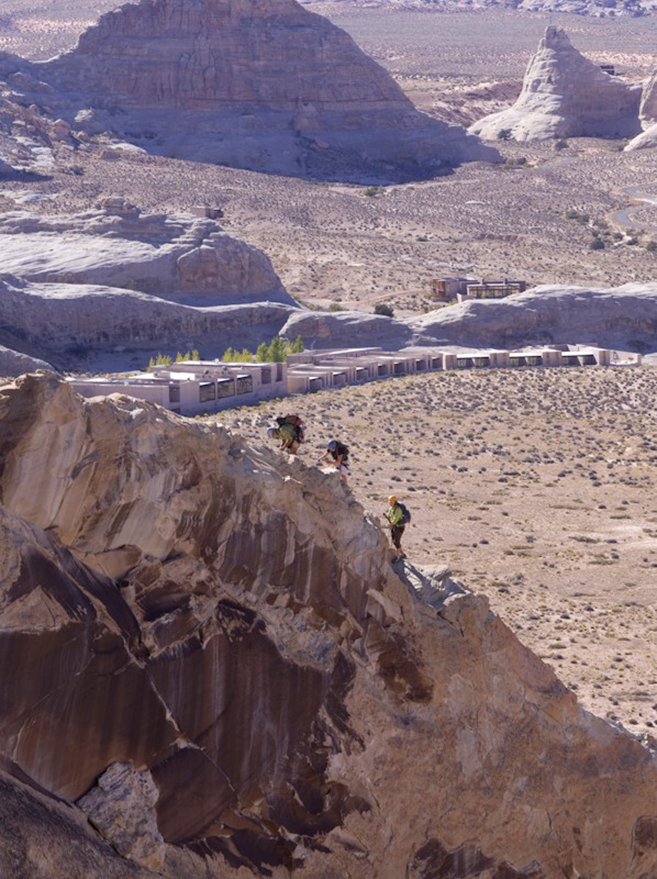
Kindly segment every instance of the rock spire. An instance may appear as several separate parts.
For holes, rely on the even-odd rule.
[[[642,84],[629,84],[604,72],[574,48],[564,30],[549,25],[527,68],[521,93],[514,105],[508,109],[483,118],[470,127],[470,131],[490,140],[511,137],[519,141],[545,140],[552,138],[591,137],[632,137],[640,131],[638,115]]]

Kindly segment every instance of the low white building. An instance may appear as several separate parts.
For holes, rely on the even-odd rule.
[[[209,414],[223,409],[256,404],[263,400],[362,383],[382,379],[441,370],[610,365],[613,352],[594,346],[547,346],[514,350],[480,349],[455,353],[432,348],[415,347],[389,353],[378,347],[358,349],[329,349],[304,352],[290,356],[287,363],[226,363],[218,361],[193,361],[153,367],[151,372],[98,378],[69,378],[70,384],[86,397],[122,393],[158,404],[186,416]]]

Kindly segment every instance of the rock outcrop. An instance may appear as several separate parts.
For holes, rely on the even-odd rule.
[[[0,345],[0,376],[5,377],[16,377],[23,374],[40,370],[51,370],[54,368],[47,362],[39,359],[19,352],[7,347]],[[2,294],[2,282],[0,278],[0,297]]]
[[[405,571],[406,585],[389,566],[387,539],[338,479],[248,444],[213,425],[185,421],[150,404],[122,397],[83,401],[54,376],[26,377],[0,388],[0,656],[6,676],[0,715],[1,789],[19,816],[0,826],[0,861],[11,850],[13,875],[43,877],[44,839],[51,840],[48,875],[57,877],[65,833],[71,837],[66,877],[150,876],[137,863],[118,862],[105,842],[170,879],[235,876],[241,867],[280,879],[295,871],[320,879],[389,879],[469,876],[473,879],[534,879],[605,875],[644,879],[657,870],[657,767],[654,754],[628,733],[582,711],[573,693],[491,613],[485,599],[448,584],[445,571]],[[79,806],[85,807],[99,833],[95,840]],[[26,846],[25,823],[35,831]],[[142,842],[127,831],[143,828]]]
[[[0,320],[13,337],[15,347],[26,344],[60,369],[84,369],[93,371],[122,370],[147,363],[150,356],[157,351],[173,352],[197,348],[207,357],[218,357],[230,346],[247,346],[253,350],[264,339],[271,339],[287,321],[293,309],[282,304],[265,302],[248,305],[196,307],[124,289],[95,285],[31,282],[8,275],[0,275]],[[26,362],[20,372],[42,366]]]
[[[645,148],[651,148],[657,146],[657,71],[647,82],[644,87],[640,108],[640,118],[643,129],[642,133],[638,135],[626,146],[626,150],[631,150]]]
[[[291,314],[279,334],[289,341],[293,341],[300,335],[307,348],[355,347],[363,345],[373,345],[385,347],[390,350],[396,350],[419,340],[414,337],[413,331],[403,322],[383,316],[354,312],[320,313],[303,311]]]
[[[544,140],[554,138],[587,137],[633,137],[640,131],[639,112],[642,84],[631,84],[604,72],[574,48],[563,30],[549,25],[526,71],[521,94],[513,106],[508,109],[483,118],[468,129],[488,140],[511,138],[520,141]]]
[[[12,335],[7,346],[35,354],[61,368],[123,369],[145,361],[157,350],[197,347],[217,357],[229,346],[254,346],[276,334],[296,307],[263,252],[226,234],[215,220],[144,213],[121,198],[107,198],[94,210],[75,215],[45,216],[28,212],[7,212],[0,217],[0,321],[3,331]]]
[[[192,305],[226,305],[268,301],[295,305],[274,271],[268,258],[262,251],[226,234],[216,221],[188,216],[144,213],[121,197],[102,200],[96,209],[73,215],[48,216],[27,212],[10,212],[0,215],[0,273],[10,274],[35,282],[95,285],[131,290]]]
[[[616,349],[644,352],[657,350],[657,282],[643,284],[633,283],[616,288],[601,289],[545,285],[499,300],[473,300],[422,315],[407,322],[414,331],[431,337],[439,343],[485,347],[515,347],[531,343],[596,343]]]
[[[57,99],[49,93],[47,100],[68,123],[85,130],[85,120],[79,111],[94,110],[89,117],[96,132],[99,126],[154,152],[175,157],[283,174],[364,181],[427,178],[466,160],[498,161],[498,154],[458,126],[449,125],[417,111],[389,74],[358,48],[349,35],[324,18],[306,10],[294,0],[143,0],[108,13],[80,37],[77,48],[51,61],[31,64],[19,60],[24,80],[18,92],[37,105],[44,101],[24,77],[56,87]],[[10,76],[11,63],[2,66]]]

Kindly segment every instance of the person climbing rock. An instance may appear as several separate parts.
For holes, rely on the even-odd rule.
[[[293,414],[276,418],[276,424],[269,428],[267,432],[269,437],[275,437],[281,440],[280,450],[294,456],[298,451],[300,446],[305,440],[305,436],[302,419],[297,414]]]
[[[391,539],[396,552],[394,562],[406,558],[406,555],[402,548],[401,543],[406,524],[410,521],[410,514],[406,507],[398,501],[397,496],[390,496],[388,500],[389,504],[389,508],[384,515],[389,522],[391,534]]]
[[[341,476],[342,481],[346,484],[348,484],[347,478],[350,474],[348,465],[349,459],[349,450],[347,446],[341,442],[332,439],[327,446],[326,452],[320,460],[320,463],[325,463],[333,465],[337,469]]]

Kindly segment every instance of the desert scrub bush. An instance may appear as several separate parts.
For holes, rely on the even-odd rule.
[[[364,191],[364,195],[371,198],[375,197],[383,193],[383,188],[379,186],[372,185],[367,187]]]
[[[650,240],[646,245],[645,249],[649,252],[657,252],[657,240]]]
[[[603,240],[598,236],[592,238],[588,245],[590,250],[600,250],[605,249],[605,245]]]
[[[374,314],[384,316],[391,318],[394,316],[394,309],[387,303],[378,303],[373,307]]]

